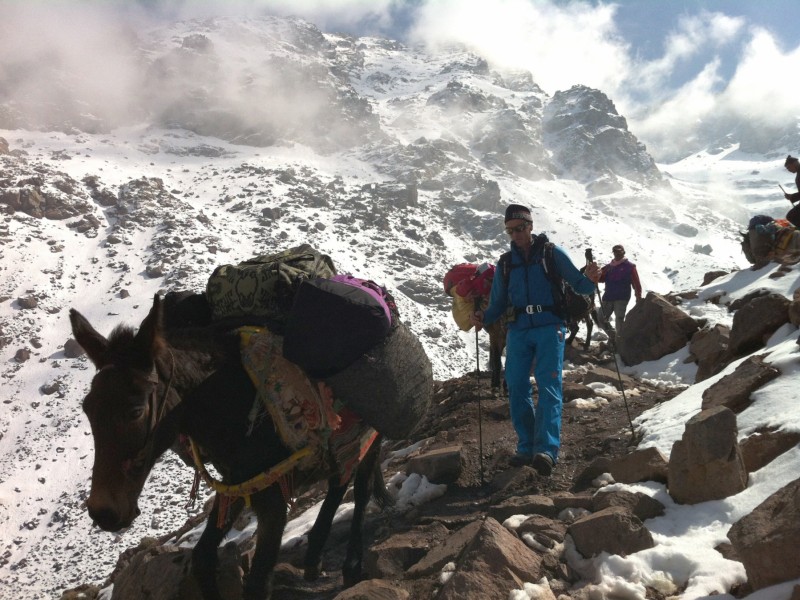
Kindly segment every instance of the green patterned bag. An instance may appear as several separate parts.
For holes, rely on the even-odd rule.
[[[331,258],[319,252],[306,243],[275,254],[258,256],[236,265],[222,265],[216,268],[207,282],[206,293],[214,319],[252,316],[268,319],[276,329],[282,328],[293,301],[301,279],[318,277],[329,278],[336,274],[336,269]]]

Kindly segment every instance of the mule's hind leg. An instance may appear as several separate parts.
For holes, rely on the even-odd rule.
[[[344,587],[348,588],[360,582],[362,577],[363,543],[363,523],[366,509],[376,483],[376,477],[380,478],[383,484],[379,461],[381,436],[379,436],[372,444],[356,470],[354,481],[354,510],[350,528],[350,533],[345,560],[342,570]],[[381,496],[376,495],[376,500],[383,507]],[[385,492],[385,486],[381,484],[382,491]]]
[[[306,580],[315,580],[320,576],[322,568],[321,558],[325,544],[329,535],[333,519],[347,489],[347,484],[339,486],[339,477],[331,477],[328,481],[328,491],[314,524],[308,535],[308,546],[304,560],[304,576]]]
[[[568,326],[570,333],[568,337],[565,342],[565,346],[570,346],[574,340],[578,333],[579,329],[579,321],[573,320],[569,320]]]
[[[588,351],[590,346],[593,327],[593,322],[591,316],[587,315],[585,319],[586,329],[587,329],[586,338],[583,346],[584,352]]]
[[[501,384],[501,372],[502,368],[501,359],[501,352],[495,345],[490,343],[489,361],[491,373],[491,387],[495,389],[499,388]]]
[[[271,597],[273,572],[278,558],[283,533],[286,524],[287,514],[286,502],[280,489],[279,485],[275,484],[251,497],[252,507],[258,517],[256,548],[252,559],[250,572],[246,579],[243,596],[244,600],[267,600]]]
[[[224,527],[220,528],[216,526],[220,509],[220,495],[216,494],[213,505],[206,522],[206,526],[192,552],[191,571],[199,586],[204,600],[222,600],[217,584],[217,548],[235,519],[241,511],[244,505],[244,501],[239,499],[229,506]]]

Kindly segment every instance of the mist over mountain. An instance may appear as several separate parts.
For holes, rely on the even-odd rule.
[[[119,543],[93,528],[82,507],[91,464],[91,437],[79,407],[94,368],[67,354],[68,308],[77,308],[105,334],[117,323],[139,324],[155,292],[202,289],[214,267],[308,242],[333,258],[339,270],[379,281],[395,293],[402,317],[426,347],[437,379],[446,379],[475,368],[475,338],[454,328],[440,280],[449,267],[460,262],[495,261],[508,244],[501,219],[505,205],[514,201],[532,207],[535,231],[544,231],[580,265],[586,247],[605,263],[612,245],[622,242],[637,265],[645,289],[661,292],[700,286],[704,272],[745,267],[737,233],[753,212],[786,210],[784,198],[775,199],[776,184],[788,182],[779,159],[800,142],[796,129],[767,130],[723,121],[698,127],[692,156],[674,154],[675,162],[658,164],[604,91],[580,85],[548,95],[528,72],[499,70],[478,55],[456,46],[435,52],[389,40],[325,33],[299,18],[216,18],[139,29],[134,25],[108,32],[103,41],[74,39],[63,54],[37,40],[25,55],[0,57],[0,347],[6,409],[0,417],[0,474],[5,510],[0,515],[0,566],[15,590],[33,590],[28,598],[47,598],[73,583],[104,577]],[[186,519],[181,502],[159,507],[155,490],[143,498],[146,514],[123,536],[126,545],[154,528],[167,528]],[[190,476],[167,458],[147,485],[154,490],[190,487]],[[76,530],[89,541],[78,550],[69,541]],[[56,570],[48,562],[54,553],[62,554]]]

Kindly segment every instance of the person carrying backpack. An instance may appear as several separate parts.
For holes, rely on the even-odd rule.
[[[513,315],[509,315],[505,365],[512,423],[518,438],[516,452],[509,461],[512,466],[532,465],[542,476],[549,476],[559,456],[562,404],[562,371],[566,329],[565,312],[553,281],[554,274],[548,275],[544,251],[548,245],[545,234],[532,236],[532,217],[529,208],[513,203],[505,211],[505,229],[511,240],[510,251],[498,262],[487,309],[473,312],[471,319],[473,325],[479,329],[494,322],[513,308]],[[593,294],[599,275],[599,267],[593,262],[586,266],[586,275],[582,274],[562,249],[551,245],[553,262],[558,276],[580,294]],[[531,364],[533,368],[539,397],[534,409],[530,379]]]
[[[612,247],[613,260],[601,269],[600,282],[605,282],[605,289],[602,298],[602,306],[603,320],[609,324],[612,312],[614,316],[614,327],[619,329],[624,320],[631,294],[631,288],[633,288],[637,304],[642,300],[642,290],[636,266],[625,257],[625,249],[620,243]]]
[[[800,160],[796,157],[788,155],[785,161],[785,168],[790,172],[795,174],[795,183],[799,191],[791,194],[784,192],[785,198],[791,202],[793,206],[786,215],[786,220],[796,227],[800,227],[800,204],[795,205],[795,202],[800,201]]]

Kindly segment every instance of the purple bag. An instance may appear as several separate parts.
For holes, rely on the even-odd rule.
[[[346,275],[338,275],[328,279],[303,280],[296,293],[292,307],[287,319],[283,343],[283,354],[285,358],[298,365],[314,378],[325,378],[343,370],[384,339],[391,329],[392,315],[382,288],[373,282]]]
[[[392,320],[391,312],[386,300],[386,290],[373,281],[357,278],[349,274],[339,274],[330,278],[331,281],[338,281],[353,286],[358,287],[362,291],[367,293],[374,298],[377,303],[383,307],[387,321],[391,326]]]

